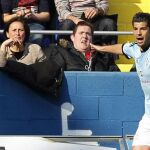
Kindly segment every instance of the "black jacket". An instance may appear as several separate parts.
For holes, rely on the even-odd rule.
[[[89,64],[82,53],[78,51],[71,46],[68,46],[67,49],[62,49],[64,48],[54,45],[52,45],[46,50],[47,60],[30,65],[26,65],[18,62],[8,60],[6,66],[0,69],[7,72],[11,74],[10,75],[15,77],[19,79],[29,85],[29,86],[54,96],[58,96],[59,94],[59,89],[63,79],[63,70],[68,71],[87,71],[86,67],[84,66],[89,65]],[[113,57],[109,54],[105,53],[101,53],[95,52],[93,55],[91,67],[91,71],[119,71],[118,67],[115,64]]]
[[[62,66],[63,66],[65,71],[87,71],[87,66],[89,66],[89,62],[85,59],[85,57],[82,53],[78,51],[70,44],[65,48],[63,48],[59,46],[55,45],[51,45],[49,48],[47,55],[48,59],[55,58],[57,63],[58,63]],[[114,57],[112,54],[106,53],[94,52],[92,56],[91,64],[90,69],[91,67],[91,71],[119,71],[119,69],[115,63]]]
[[[58,64],[56,61],[51,58],[51,59],[43,61],[44,62],[38,62],[34,64],[28,65],[18,62],[10,60],[8,60],[5,66],[5,67],[0,68],[0,70],[4,71],[8,73],[9,73],[10,77],[14,77],[25,83],[30,87],[33,89],[35,89],[39,92],[45,93],[52,96],[57,97],[59,96],[59,90],[61,86],[63,78],[64,73],[63,71],[63,67],[59,65]],[[57,59],[59,58],[58,56]]]

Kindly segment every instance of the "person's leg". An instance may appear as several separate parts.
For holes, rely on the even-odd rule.
[[[112,19],[107,16],[104,16],[100,18],[94,20],[93,24],[94,26],[94,30],[97,31],[117,31],[117,23],[116,21]],[[95,35],[93,39],[93,43],[100,45],[108,45],[117,44],[118,36],[114,35]],[[116,60],[120,57],[118,55],[114,54],[112,54],[112,58],[114,62]]]
[[[94,21],[93,23],[95,31],[117,31],[117,23],[112,19],[106,16],[104,16]],[[94,36],[94,40],[93,42],[97,44],[104,45],[116,44],[117,42],[117,36],[109,35],[96,35],[98,36]]]
[[[65,31],[70,30],[72,31],[73,30],[75,26],[74,22],[68,19],[65,20],[59,23],[59,30],[67,30]],[[59,39],[65,39],[70,41],[70,35],[59,35]]]
[[[65,20],[60,23],[59,29],[62,30],[72,30],[75,26],[74,22],[68,19]]]
[[[139,124],[138,128],[134,137],[132,145],[132,150],[150,150],[150,118],[147,116],[145,114]]]
[[[133,146],[132,150],[150,150],[150,146]]]
[[[44,36],[43,34],[31,34],[29,40],[29,42],[37,44],[42,45],[42,41]],[[30,28],[30,30],[43,30],[46,28],[42,25],[37,23],[30,23],[28,24]]]

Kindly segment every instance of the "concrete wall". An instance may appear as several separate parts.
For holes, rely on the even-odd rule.
[[[138,78],[136,73],[122,73],[118,72],[114,73],[96,72],[65,72],[65,76],[62,87],[61,92],[60,98],[55,99],[45,95],[36,92],[20,82],[11,77],[11,75],[7,75],[1,72],[0,73],[0,135],[13,135],[11,134],[19,135],[62,135],[61,106],[64,102],[70,102],[74,106],[74,110],[72,114],[68,117],[68,128],[71,130],[91,130],[93,135],[117,135],[134,134],[137,127],[138,122],[143,114],[144,112],[144,100],[143,93],[140,86]]]

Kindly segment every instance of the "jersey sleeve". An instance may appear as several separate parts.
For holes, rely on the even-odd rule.
[[[141,55],[141,51],[139,46],[134,42],[132,43],[125,43],[123,46],[122,51],[123,49],[123,54],[128,58],[136,58],[140,56]]]

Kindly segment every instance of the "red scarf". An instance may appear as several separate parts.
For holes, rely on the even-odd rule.
[[[85,53],[85,57],[87,61],[90,61],[92,56],[92,52],[90,51],[86,51]]]

